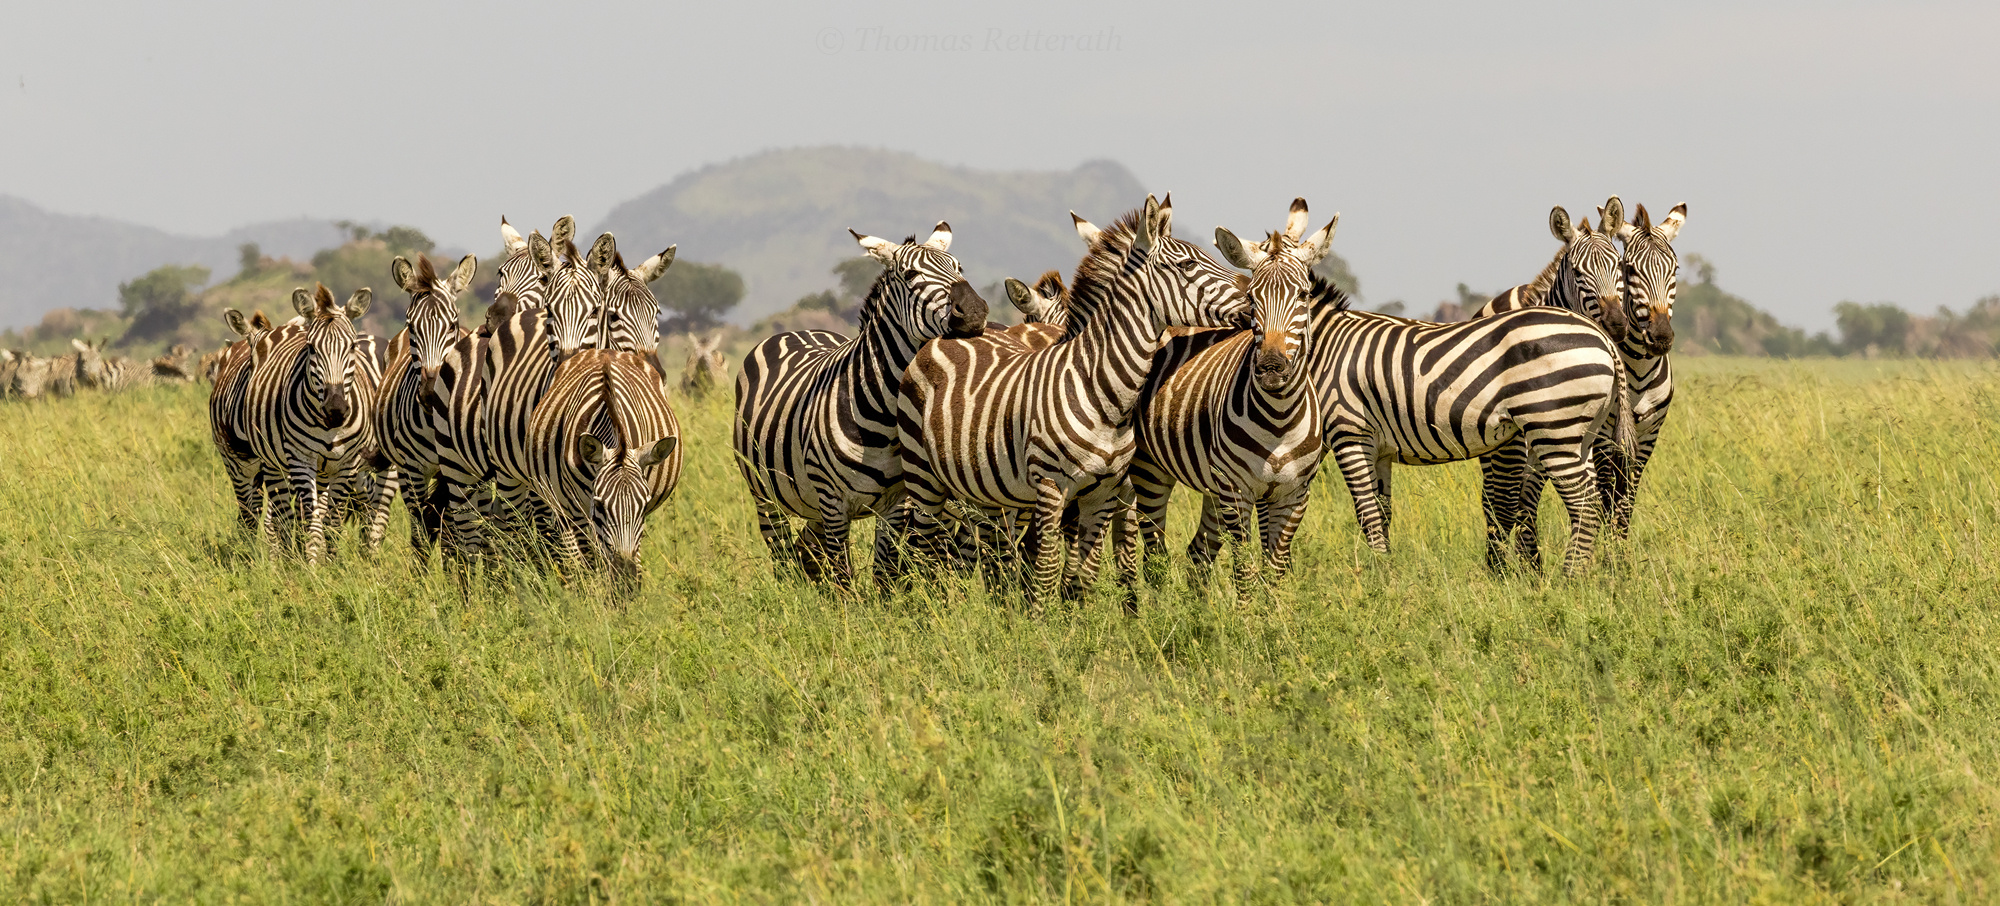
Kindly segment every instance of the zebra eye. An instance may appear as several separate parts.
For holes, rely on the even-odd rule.
[[[1192,257],[1180,260],[1177,264],[1181,269],[1192,272],[1198,267],[1198,262]]]

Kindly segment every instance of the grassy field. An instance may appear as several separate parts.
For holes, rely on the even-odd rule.
[[[615,902],[1087,900],[1299,902],[1668,901],[1991,902],[2000,883],[2000,371],[1992,365],[1694,359],[1682,363],[1683,387],[1628,543],[1611,542],[1588,578],[1489,577],[1483,567],[1475,466],[1399,470],[1394,553],[1368,553],[1338,482],[1322,481],[1298,544],[1299,571],[1263,603],[1239,611],[1222,581],[1191,589],[1180,575],[1127,620],[1110,596],[1035,618],[968,585],[946,583],[890,599],[840,600],[774,578],[727,452],[727,401],[686,406],[688,470],[678,494],[650,520],[644,594],[625,607],[527,575],[462,602],[448,577],[412,565],[400,510],[383,555],[307,570],[234,540],[224,475],[206,437],[203,387],[0,407],[0,899],[24,902]],[[1544,549],[1558,551],[1565,519],[1546,501]],[[1177,540],[1190,531],[1193,501],[1179,499]]]

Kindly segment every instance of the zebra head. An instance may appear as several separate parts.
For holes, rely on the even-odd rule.
[[[656,356],[659,343],[658,329],[661,306],[648,285],[661,277],[675,260],[677,246],[671,246],[644,261],[638,268],[627,269],[611,233],[605,233],[591,249],[591,266],[603,276],[603,307],[598,328],[599,348],[632,351]]]
[[[547,320],[549,338],[558,360],[566,359],[576,351],[596,344],[603,285],[599,275],[592,270],[571,239],[564,238],[559,245],[531,234],[530,251],[537,268],[542,273],[546,289],[543,306]]]
[[[1628,328],[1620,278],[1620,255],[1613,238],[1624,228],[1622,202],[1614,195],[1599,210],[1602,221],[1597,229],[1592,228],[1586,216],[1573,225],[1567,211],[1559,206],[1552,208],[1549,223],[1551,234],[1566,245],[1560,258],[1555,282],[1550,290],[1550,303],[1596,319],[1614,342],[1621,342]]]
[[[507,221],[504,215],[500,224],[505,254],[497,272],[498,280],[493,299],[497,302],[504,297],[510,299],[514,311],[536,309],[542,306],[546,286],[543,272],[537,265],[528,240],[523,238]],[[557,221],[553,233],[562,241],[562,237],[574,237],[574,220],[566,215]]]
[[[392,278],[410,297],[407,315],[407,338],[410,354],[420,369],[422,378],[422,392],[428,396],[431,391],[448,347],[458,339],[459,313],[456,298],[472,281],[477,265],[476,256],[466,255],[447,278],[440,279],[428,257],[421,254],[415,268],[405,257],[397,256],[391,264]]]
[[[1678,257],[1671,244],[1686,219],[1686,203],[1675,206],[1659,224],[1653,224],[1644,205],[1638,206],[1636,219],[1618,233],[1625,243],[1619,266],[1626,311],[1631,323],[1630,331],[1646,353],[1657,357],[1671,352],[1674,336],[1671,320],[1677,288]]]
[[[636,586],[640,545],[650,493],[647,473],[668,460],[678,447],[678,437],[668,436],[648,443],[630,444],[618,431],[616,419],[612,419],[613,439],[608,445],[591,433],[580,433],[576,440],[578,460],[593,472],[589,530],[615,581],[626,587]]]
[[[1197,246],[1171,235],[1171,194],[1162,201],[1148,195],[1144,208],[1122,217],[1112,227],[1100,229],[1071,211],[1074,227],[1090,248],[1079,268],[1070,293],[1071,316],[1067,333],[1079,332],[1106,299],[1137,293],[1150,310],[1156,325],[1192,327],[1248,326],[1252,313],[1241,276],[1213,260]],[[1093,291],[1082,291],[1087,280]]]
[[[885,267],[863,302],[860,318],[863,324],[880,323],[906,338],[912,351],[929,339],[941,336],[958,340],[982,335],[988,313],[987,303],[964,278],[959,261],[947,252],[953,236],[949,224],[940,220],[930,237],[918,244],[912,235],[900,244],[849,230],[864,251]]]
[[[1246,291],[1253,308],[1258,341],[1254,375],[1260,389],[1273,392],[1284,390],[1297,370],[1307,344],[1307,333],[1314,297],[1310,269],[1327,255],[1339,217],[1338,213],[1320,230],[1301,240],[1308,223],[1308,207],[1303,197],[1293,201],[1284,230],[1271,233],[1263,243],[1245,244],[1226,228],[1216,228],[1216,244],[1233,265],[1251,271]]]
[[[1032,287],[1010,277],[1004,282],[1010,301],[1021,313],[1025,323],[1036,324],[1066,325],[1068,318],[1068,294],[1059,271],[1046,271]]]
[[[86,339],[71,338],[71,345],[76,352],[78,364],[78,374],[84,386],[97,387],[106,387],[109,383],[108,367],[101,352],[107,338],[101,338],[94,344]]]
[[[330,290],[323,284],[316,284],[316,290],[309,294],[302,287],[294,291],[293,302],[306,315],[305,342],[300,358],[309,395],[322,401],[323,427],[336,428],[346,424],[351,411],[349,384],[354,370],[357,333],[352,322],[365,314],[372,300],[372,291],[365,287],[355,291],[344,307],[336,303]]]

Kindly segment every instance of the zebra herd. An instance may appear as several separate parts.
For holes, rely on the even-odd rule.
[[[1339,217],[1309,235],[1307,203],[1295,200],[1283,227],[1254,242],[1218,228],[1215,242],[1235,271],[1173,235],[1171,198],[1146,204],[1105,229],[1071,215],[1088,249],[1067,289],[1054,271],[1031,286],[1009,279],[1006,292],[1029,322],[1010,328],[985,323],[986,304],[964,279],[944,223],[924,242],[856,238],[885,268],[866,299],[856,338],[816,330],[777,334],[754,347],[738,375],[734,449],[773,558],[843,588],[852,581],[848,536],[854,519],[875,517],[874,568],[878,581],[898,584],[923,565],[980,570],[999,583],[1022,585],[1031,601],[1076,597],[1095,580],[1108,538],[1128,609],[1136,606],[1142,544],[1147,575],[1157,578],[1164,551],[1164,512],[1174,486],[1185,485],[1203,494],[1202,519],[1187,554],[1205,568],[1230,541],[1238,599],[1252,595],[1260,566],[1282,578],[1320,460],[1330,457],[1348,486],[1366,542],[1388,552],[1392,467],[1480,459],[1489,567],[1540,566],[1535,516],[1544,483],[1554,484],[1572,522],[1564,572],[1585,570],[1604,518],[1622,535],[1671,398],[1671,312],[1678,261],[1670,245],[1686,215],[1682,204],[1655,226],[1642,205],[1629,224],[1616,196],[1600,208],[1597,228],[1555,207],[1549,228],[1564,245],[1535,281],[1500,294],[1474,320],[1442,325],[1350,309],[1348,296],[1312,271],[1328,251]]]
[[[32,399],[68,397],[82,389],[117,392],[158,383],[191,383],[199,372],[192,347],[178,344],[148,364],[142,364],[126,357],[105,354],[106,338],[95,341],[74,338],[70,341],[73,352],[52,357],[42,357],[25,350],[0,349],[0,398]]]
[[[1102,228],[1071,214],[1086,251],[1067,287],[1058,271],[1004,287],[1026,323],[999,326],[951,253],[951,226],[899,242],[852,233],[882,270],[866,294],[855,337],[811,329],[769,336],[748,352],[736,380],[733,450],[773,559],[811,580],[850,589],[853,523],[872,516],[875,581],[897,587],[921,569],[975,570],[1037,602],[1078,596],[1095,581],[1108,547],[1127,607],[1135,609],[1140,576],[1157,581],[1165,561],[1165,509],[1177,485],[1200,493],[1204,508],[1187,556],[1204,572],[1229,543],[1238,599],[1253,595],[1263,571],[1282,579],[1319,464],[1329,458],[1346,484],[1366,543],[1388,552],[1392,466],[1480,460],[1489,567],[1540,567],[1535,518],[1543,486],[1553,483],[1571,521],[1565,573],[1587,569],[1602,524],[1626,532],[1637,487],[1673,397],[1668,357],[1682,204],[1655,225],[1642,205],[1629,223],[1616,196],[1598,210],[1598,226],[1553,208],[1549,228],[1563,246],[1535,280],[1498,295],[1470,322],[1434,323],[1351,309],[1347,295],[1313,270],[1330,251],[1339,216],[1312,233],[1303,198],[1262,241],[1215,231],[1226,265],[1172,233],[1172,200],[1148,197],[1143,207]],[[676,489],[684,451],[658,355],[660,306],[649,287],[674,261],[673,247],[629,268],[608,232],[580,251],[569,217],[524,238],[502,218],[505,253],[493,302],[476,330],[459,324],[460,303],[478,263],[469,255],[444,274],[427,258],[394,260],[391,278],[409,297],[407,326],[385,344],[353,327],[373,298],[366,288],[341,303],[323,286],[293,292],[296,317],[283,324],[227,313],[238,339],[215,362],[209,415],[246,531],[315,562],[329,555],[328,531],[355,519],[367,550],[379,546],[395,496],[409,509],[413,550],[463,569],[512,554],[562,571],[595,568],[634,588],[644,519]],[[699,393],[726,375],[717,346],[694,340],[682,392]]]
[[[545,239],[538,231],[525,238],[502,218],[505,254],[493,303],[477,331],[460,326],[458,301],[478,266],[472,255],[441,275],[427,257],[394,259],[390,276],[410,298],[407,326],[386,344],[354,328],[373,298],[365,287],[341,305],[324,286],[293,292],[296,317],[282,325],[230,310],[227,322],[241,337],[220,356],[209,405],[214,444],[226,463],[244,531],[263,534],[277,552],[300,548],[310,564],[329,555],[328,533],[352,517],[362,522],[362,546],[372,552],[381,542],[391,501],[400,493],[410,514],[412,548],[425,560],[434,549],[460,569],[514,552],[554,567],[602,569],[624,588],[636,585],[643,519],[671,495],[680,475],[679,431],[657,357],[659,305],[649,287],[674,261],[671,247],[629,269],[611,234],[602,235],[585,254],[574,245],[574,221],[565,216]]]

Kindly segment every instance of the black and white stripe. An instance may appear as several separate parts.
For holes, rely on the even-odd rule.
[[[471,284],[478,260],[468,254],[445,278],[438,275],[429,259],[422,255],[415,266],[398,255],[391,264],[391,278],[410,296],[406,327],[389,342],[389,362],[373,413],[375,431],[383,459],[395,471],[410,519],[412,547],[422,559],[437,542],[448,495],[439,477],[442,438],[450,437],[449,412],[437,392],[438,377],[448,355],[469,333],[460,323],[457,297]]]

